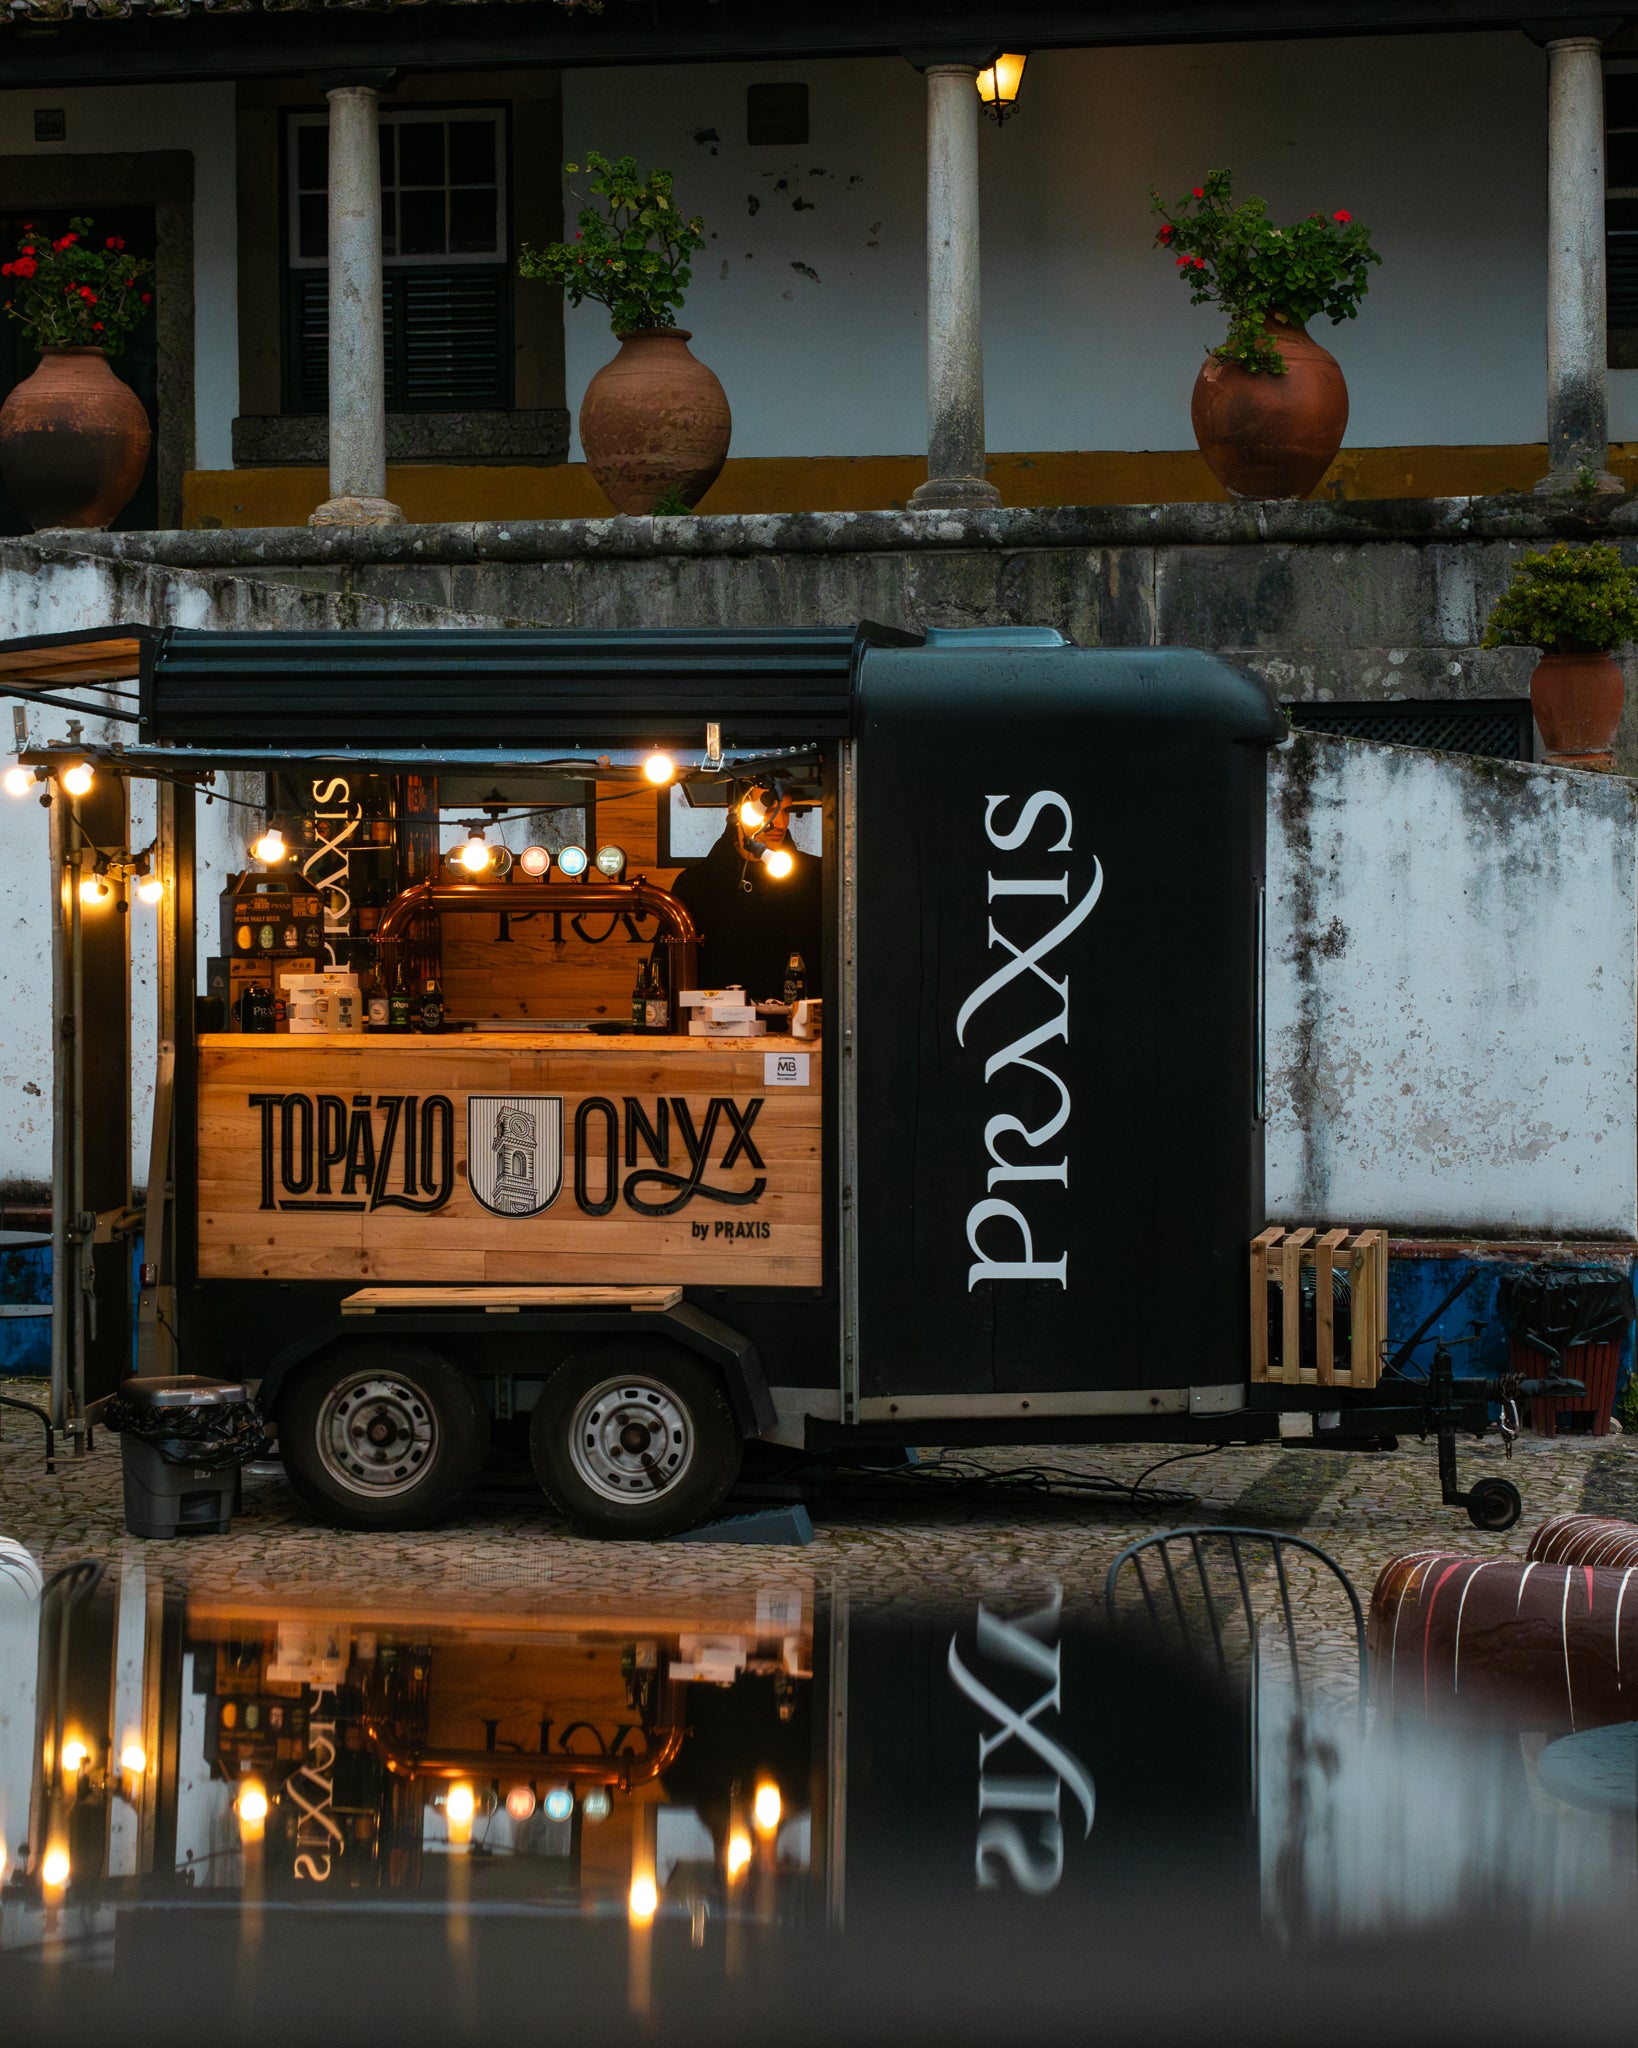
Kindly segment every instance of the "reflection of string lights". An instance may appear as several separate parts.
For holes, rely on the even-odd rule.
[[[236,1805],[239,1820],[245,1827],[257,1827],[266,1821],[268,1810],[268,1800],[265,1790],[257,1780],[249,1779],[243,1783]]]
[[[782,1814],[782,1799],[778,1786],[771,1781],[763,1780],[756,1787],[753,1805],[753,1817],[758,1831],[769,1835],[777,1828]]]
[[[70,1872],[70,1860],[66,1848],[59,1844],[54,1844],[47,1848],[41,1864],[41,1878],[46,1889],[57,1890],[66,1885]]]
[[[753,1855],[753,1847],[749,1834],[742,1828],[735,1828],[729,1835],[726,1853],[727,1872],[730,1879],[735,1879],[749,1866]]]
[[[635,1923],[644,1924],[652,1920],[658,1905],[658,1892],[654,1877],[644,1871],[635,1875],[631,1883],[628,1902],[630,1917]]]

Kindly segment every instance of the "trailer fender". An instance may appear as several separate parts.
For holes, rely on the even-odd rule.
[[[576,1312],[542,1312],[539,1325],[567,1335],[663,1334],[714,1365],[722,1376],[738,1426],[747,1438],[771,1435],[777,1427],[776,1410],[756,1344],[742,1333],[685,1300],[670,1309],[641,1315]],[[388,1323],[362,1328],[359,1319],[337,1317],[316,1326],[272,1357],[258,1385],[258,1403],[265,1417],[275,1418],[284,1384],[300,1366],[343,1340],[387,1333],[431,1337],[481,1328],[482,1311],[464,1311],[458,1318],[448,1313],[394,1313]]]

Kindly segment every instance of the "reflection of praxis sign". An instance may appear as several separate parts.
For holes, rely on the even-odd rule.
[[[452,1199],[455,1181],[455,1103],[448,1095],[310,1094],[251,1093],[246,1100],[260,1115],[261,1209],[300,1212],[439,1211]],[[766,1191],[765,1164],[752,1133],[765,1099],[711,1096],[698,1120],[686,1097],[585,1097],[577,1104],[572,1123],[573,1200],[583,1215],[606,1216],[619,1203],[643,1216],[674,1215],[697,1198],[733,1206],[754,1205]],[[467,1102],[467,1174],[475,1200],[496,1216],[530,1217],[551,1208],[563,1188],[565,1104],[562,1097],[472,1096]],[[756,1175],[745,1187],[722,1184],[735,1168]]]

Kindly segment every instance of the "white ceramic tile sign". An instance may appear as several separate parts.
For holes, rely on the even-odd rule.
[[[768,1086],[780,1085],[805,1086],[809,1085],[809,1070],[810,1054],[803,1052],[779,1052],[764,1054],[764,1083]]]

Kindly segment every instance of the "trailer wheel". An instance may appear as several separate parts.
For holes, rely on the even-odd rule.
[[[1517,1487],[1510,1481],[1498,1477],[1488,1476],[1477,1481],[1468,1492],[1466,1510],[1471,1523],[1481,1529],[1500,1531],[1512,1527],[1520,1518],[1522,1510],[1522,1497]]]
[[[641,1340],[589,1348],[566,1359],[543,1389],[532,1416],[530,1439],[533,1466],[546,1493],[580,1529],[598,1536],[658,1538],[675,1533],[709,1516],[730,1490],[741,1466],[743,1439],[719,1376],[701,1361],[663,1341]]]
[[[279,1439],[286,1472],[301,1497],[329,1522],[364,1529],[422,1528],[439,1521],[474,1484],[483,1466],[487,1437],[485,1416],[470,1381],[434,1349],[407,1343],[354,1342],[331,1351],[300,1371],[279,1406]]]

